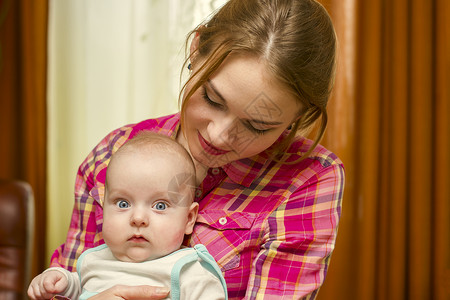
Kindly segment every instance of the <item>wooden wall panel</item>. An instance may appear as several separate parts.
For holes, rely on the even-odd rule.
[[[0,45],[1,49],[0,58],[0,139],[1,143],[0,152],[0,177],[8,179],[18,179],[26,181],[32,186],[35,197],[36,220],[35,225],[35,245],[33,255],[32,275],[39,273],[45,268],[45,256],[46,191],[46,91],[47,31],[47,1],[41,0],[2,0],[0,4]]]

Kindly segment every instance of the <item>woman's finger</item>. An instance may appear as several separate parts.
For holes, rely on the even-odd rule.
[[[165,287],[157,287],[145,285],[137,286],[133,286],[117,285],[97,295],[90,298],[92,300],[110,299],[123,300],[123,299],[130,300],[157,300],[166,298],[168,295],[170,290]]]

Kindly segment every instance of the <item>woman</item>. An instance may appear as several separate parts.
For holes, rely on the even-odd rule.
[[[189,151],[196,165],[197,192],[196,199],[199,203],[199,215],[192,235],[185,239],[185,245],[204,244],[220,266],[226,280],[230,299],[314,299],[324,279],[335,242],[340,213],[344,181],[343,165],[335,155],[318,144],[325,131],[327,120],[326,106],[334,79],[336,39],[332,23],[324,8],[314,0],[231,0],[207,22],[194,30],[187,63],[191,72],[189,79],[180,94],[182,102],[180,113],[119,128],[102,140],[81,165],[77,177],[75,196],[76,203],[66,243],[56,250],[52,258],[52,266],[62,266],[72,271],[82,250],[102,244],[102,206],[105,172],[110,156],[123,144],[141,130],[151,130],[173,137]],[[98,295],[96,299],[163,299],[169,292],[165,289],[145,286],[137,287],[118,286]],[[314,142],[303,136],[319,121]]]

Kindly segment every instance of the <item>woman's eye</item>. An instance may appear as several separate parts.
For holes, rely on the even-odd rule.
[[[130,204],[125,200],[120,200],[116,202],[117,207],[118,207],[122,209],[130,207]]]
[[[203,87],[202,92],[202,96],[206,103],[211,106],[215,108],[223,109],[223,105],[219,103],[215,102],[214,101],[210,99],[208,95],[205,87]]]
[[[207,93],[206,87],[203,86],[202,91],[202,96],[206,103],[211,106],[218,109],[224,110],[225,108],[226,107],[222,104],[214,101],[210,99]],[[254,127],[251,123],[247,121],[243,121],[245,127],[246,127],[251,131],[259,135],[262,135],[268,131],[270,129],[259,129]]]
[[[165,210],[167,208],[167,204],[163,202],[157,202],[153,207],[157,210]]]
[[[244,125],[251,131],[259,135],[262,135],[266,133],[269,129],[259,129],[255,128],[252,124],[245,122]]]

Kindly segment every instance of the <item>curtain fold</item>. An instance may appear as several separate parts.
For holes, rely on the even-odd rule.
[[[450,162],[448,157],[450,152],[450,46],[450,3],[446,0],[399,0],[393,1],[323,0],[335,22],[340,43],[338,75],[334,94],[330,106],[330,127],[323,143],[340,156],[346,166],[347,179],[343,205],[343,213],[336,245],[327,278],[318,299],[450,299]],[[354,72],[354,79],[347,74]]]
[[[33,189],[35,201],[35,221],[34,228],[35,232],[32,268],[32,276],[37,275],[45,268],[45,258],[46,190],[46,85],[47,1],[23,0],[19,1],[3,0],[0,4],[0,129],[0,138],[2,145],[0,149],[0,177],[8,179],[19,179],[29,182]]]
[[[422,299],[429,297],[431,289],[431,269],[432,265],[431,256],[431,236],[432,196],[432,159],[436,150],[433,146],[433,124],[434,88],[433,83],[435,76],[432,56],[434,48],[433,39],[434,33],[432,6],[432,1],[413,1],[411,7],[410,54],[410,115],[409,124],[410,130],[409,157],[408,162],[409,166],[408,177],[410,185],[409,196],[410,200],[407,210],[409,214],[408,227],[408,249],[407,256],[411,262],[408,274],[409,280],[408,292],[412,296]]]
[[[433,59],[434,73],[433,71],[434,96],[436,100],[434,107],[434,125],[433,145],[435,152],[433,156],[433,181],[432,185],[434,202],[432,204],[432,218],[433,234],[432,238],[433,246],[433,258],[432,267],[434,271],[431,276],[432,288],[437,299],[450,299],[450,177],[449,173],[450,163],[449,155],[450,151],[450,40],[450,2],[443,0],[434,3],[433,17],[435,21],[433,29],[434,31],[433,39],[436,46],[433,50]]]

